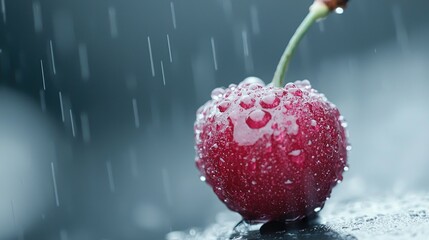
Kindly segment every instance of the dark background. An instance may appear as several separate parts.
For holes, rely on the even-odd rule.
[[[208,99],[213,88],[239,82],[251,74],[269,82],[286,43],[306,13],[311,1],[259,0],[166,1],[162,0],[0,0],[0,239],[163,239],[166,232],[208,225],[214,221],[216,214],[226,209],[205,184],[201,183],[194,164],[193,125],[196,109]],[[381,193],[394,194],[428,190],[429,150],[427,146],[429,130],[429,47],[429,2],[425,0],[353,0],[343,15],[334,14],[312,28],[298,50],[288,74],[288,81],[307,79],[337,105],[349,123],[350,140],[353,146],[350,156],[350,169],[341,185],[334,190],[331,201],[347,201],[358,197],[376,195]],[[150,40],[155,76],[152,75],[148,36]],[[217,71],[212,54],[212,38],[215,46]],[[170,40],[172,63],[169,54],[167,33]],[[172,3],[175,15],[175,28],[172,14]],[[165,86],[163,80],[161,61],[164,69]],[[246,44],[250,53],[245,54]],[[45,81],[44,88],[41,65]]]

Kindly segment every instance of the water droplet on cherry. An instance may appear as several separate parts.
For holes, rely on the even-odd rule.
[[[240,101],[240,106],[245,109],[248,109],[253,107],[255,103],[255,99],[254,99],[248,95],[246,95],[242,97]]]
[[[211,98],[214,100],[219,100],[225,92],[226,91],[222,88],[216,88],[212,91],[211,95]]]
[[[246,120],[247,125],[251,128],[254,129],[259,129],[267,125],[267,124],[271,119],[272,118],[271,114],[263,110],[257,109],[250,113]]]
[[[274,94],[270,94],[265,96],[261,99],[260,105],[264,108],[268,108],[269,109],[274,108],[278,106],[280,102],[280,99]]]
[[[230,107],[231,103],[230,101],[225,101],[221,102],[218,106],[218,108],[220,112],[224,112]]]

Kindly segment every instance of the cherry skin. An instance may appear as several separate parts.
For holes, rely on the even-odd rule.
[[[314,90],[306,80],[288,84],[283,88],[275,87],[271,85],[266,86],[262,81],[254,77],[246,79],[237,86],[232,84],[226,89],[218,88],[212,91],[212,99],[199,108],[194,126],[196,145],[196,164],[204,180],[211,186],[218,197],[228,208],[242,215],[245,220],[259,221],[280,220],[292,221],[304,218],[320,211],[334,186],[343,179],[342,175],[347,166],[347,144],[345,124],[337,108],[321,94]]]

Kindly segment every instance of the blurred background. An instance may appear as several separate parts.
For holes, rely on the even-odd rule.
[[[215,221],[216,215],[226,209],[207,186],[199,180],[199,175],[194,165],[193,124],[196,109],[209,99],[212,88],[239,82],[251,74],[269,82],[282,52],[295,29],[305,15],[312,1],[260,0],[187,0],[0,0],[0,239],[58,239],[62,240],[111,239],[163,239],[166,233],[193,227],[204,227]],[[429,55],[428,0],[361,0],[352,2],[343,15],[334,14],[313,27],[298,50],[288,74],[288,80],[307,79],[339,107],[349,124],[350,141],[353,147],[349,157],[350,167],[343,182],[334,190],[331,201],[351,201],[357,198],[385,193],[394,195],[429,190],[429,152],[427,137],[429,133]]]

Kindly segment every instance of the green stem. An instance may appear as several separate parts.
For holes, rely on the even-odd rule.
[[[294,53],[296,49],[303,37],[309,29],[316,21],[325,17],[329,14],[330,10],[325,4],[318,1],[315,1],[311,7],[309,13],[300,25],[292,37],[287,46],[282,56],[278,65],[272,81],[272,84],[277,87],[282,87],[286,72],[289,64]]]

